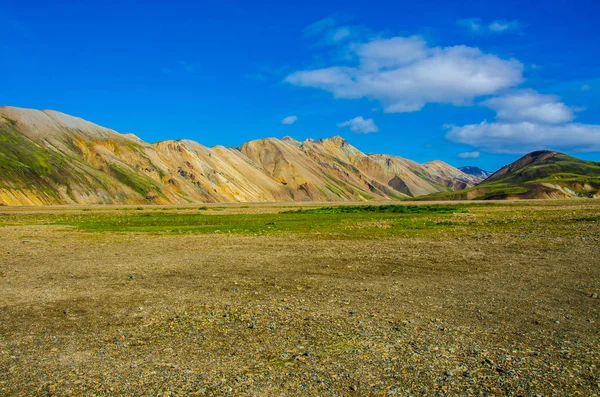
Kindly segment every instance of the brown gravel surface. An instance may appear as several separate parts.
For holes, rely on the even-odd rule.
[[[35,225],[0,227],[0,396],[124,395],[135,396],[346,396],[350,395],[415,396],[507,396],[597,396],[600,392],[600,229],[597,218],[599,202],[588,207],[589,221],[569,223],[569,206],[562,212],[565,222],[533,231],[522,225],[511,207],[502,215],[512,223],[492,233],[478,229],[429,237],[346,239],[291,234],[259,236],[210,234],[89,233],[69,227]],[[540,208],[540,217],[555,210]],[[490,216],[474,211],[473,217]]]

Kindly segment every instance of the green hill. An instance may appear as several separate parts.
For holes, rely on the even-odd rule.
[[[462,200],[475,199],[482,200],[505,199],[534,199],[557,198],[600,198],[600,163],[591,161],[582,160],[562,153],[551,151],[537,151],[527,154],[514,162],[502,168],[474,187],[460,191],[443,193],[426,196],[418,199],[431,200]]]

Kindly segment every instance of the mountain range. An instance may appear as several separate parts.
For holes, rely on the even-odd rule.
[[[281,139],[269,138],[250,141],[237,148],[218,146],[209,148],[190,140],[170,140],[149,144],[132,134],[122,134],[81,119],[55,111],[26,109],[5,106],[0,108],[0,205],[93,204],[135,204],[139,203],[178,204],[208,202],[342,201],[395,200],[471,188],[484,179],[481,175],[471,175],[440,161],[433,161],[423,164],[392,155],[362,153],[340,137],[315,140],[309,139],[301,142],[288,137]]]
[[[472,165],[456,168],[437,160],[422,164],[397,156],[363,153],[339,136],[324,139],[299,141],[289,137],[252,140],[234,149],[221,146],[209,148],[190,140],[168,140],[150,144],[131,134],[123,134],[57,111],[28,109],[0,106],[0,205],[97,204],[178,204],[211,202],[359,201],[408,199],[439,200],[561,198],[600,197],[600,163],[582,160],[554,151],[539,151],[530,153],[492,174]]]

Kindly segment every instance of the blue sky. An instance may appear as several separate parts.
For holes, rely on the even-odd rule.
[[[349,1],[241,1],[219,0],[193,1],[55,1],[0,0],[0,105],[59,110],[123,132],[134,132],[147,142],[188,137],[205,145],[235,146],[254,138],[291,136],[300,139],[340,135],[363,151],[394,154],[422,162],[438,158],[456,166],[470,164],[493,170],[534,149],[556,149],[587,159],[600,160],[600,45],[599,4],[594,0],[496,1]]]

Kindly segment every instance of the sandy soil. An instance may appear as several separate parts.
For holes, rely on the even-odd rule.
[[[435,395],[593,396],[600,394],[600,227],[597,219],[600,203],[587,201],[582,222],[572,214],[583,211],[580,203],[512,205],[496,209],[472,211],[482,226],[427,238],[342,239],[310,235],[156,235],[137,233],[82,232],[71,227],[25,225],[0,227],[0,394],[5,396],[120,395],[159,396],[216,395],[264,396]],[[534,211],[540,220],[539,225],[522,221]],[[254,207],[248,211],[275,211]]]

